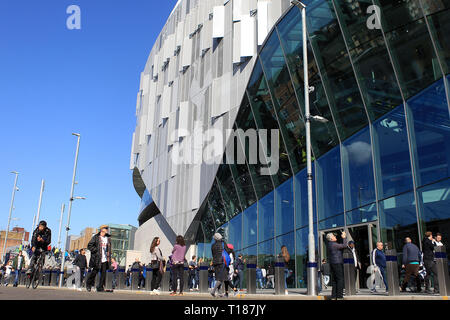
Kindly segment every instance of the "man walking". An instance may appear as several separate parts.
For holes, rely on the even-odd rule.
[[[240,291],[243,291],[244,270],[244,263],[242,254],[239,254],[238,257],[235,262],[234,266],[235,278],[234,277],[235,282],[234,287],[237,287],[237,283],[239,283],[239,287]]]
[[[354,262],[355,269],[354,272],[354,279],[356,292],[359,292],[360,287],[359,282],[359,272],[361,268],[361,264],[358,256],[357,255],[355,247],[355,243],[354,241],[350,241],[349,240],[347,249],[350,254],[352,254]]]
[[[377,242],[377,248],[373,250],[372,255],[372,261],[374,265],[374,272],[375,272],[379,271],[383,279],[386,288],[386,292],[388,291],[388,287],[385,270],[386,268],[386,257],[383,251],[383,243],[381,242]],[[371,289],[371,293],[375,293],[376,291],[376,283],[374,280],[373,286]]]
[[[411,275],[415,276],[416,284],[416,291],[417,293],[421,292],[421,283],[419,273],[419,267],[421,259],[421,253],[418,247],[414,244],[412,242],[411,238],[407,237],[405,239],[405,244],[403,248],[403,260],[402,268],[404,268],[406,272],[405,277],[402,284],[401,289],[402,292],[406,292],[406,288],[409,282]]]
[[[18,286],[19,276],[23,268],[24,268],[25,262],[24,255],[23,257],[22,251],[19,251],[19,254],[14,258],[12,267],[15,273],[15,278],[14,282],[13,287],[17,287]]]
[[[101,272],[100,280],[99,284],[97,288],[97,292],[103,292],[106,290],[104,288],[106,280],[106,271],[109,267],[111,260],[111,244],[110,235],[107,233],[108,229],[107,226],[101,227],[100,232],[94,235],[88,244],[88,249],[90,250],[91,254],[89,265],[92,270],[87,280],[86,284],[86,288],[89,293],[91,291],[91,287],[95,286],[95,280],[96,276],[99,271]]]
[[[431,273],[433,274],[434,286],[434,293],[439,293],[439,285],[437,273],[437,269],[435,261],[434,253],[435,241],[433,238],[432,232],[429,231],[425,233],[425,236],[422,242],[423,256],[423,261],[426,272],[425,279],[424,278],[425,285],[425,289],[426,293],[433,293],[431,290],[431,284],[430,286],[431,281],[430,277]]]
[[[331,276],[332,294],[331,299],[342,300],[343,298],[344,281],[343,258],[343,250],[347,247],[347,243],[346,234],[344,230],[341,234],[341,238],[344,240],[342,244],[337,243],[337,237],[332,233],[328,233],[326,237],[328,241],[328,254],[330,265],[331,272]]]
[[[83,278],[84,273],[87,267],[87,260],[85,254],[85,250],[81,249],[79,254],[76,257],[73,262],[73,264],[75,268],[75,284],[78,291],[82,291],[81,286],[81,285]]]

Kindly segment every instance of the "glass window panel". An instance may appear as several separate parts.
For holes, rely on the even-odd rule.
[[[398,253],[401,253],[404,243],[405,237],[410,237],[415,244],[419,246],[416,209],[413,191],[402,195],[401,195],[384,200],[380,202],[380,223],[381,237],[383,242],[386,243],[389,249],[396,249]]]
[[[256,196],[254,192],[253,186],[249,172],[247,164],[239,164],[235,163],[233,164],[229,164],[229,167],[234,179],[238,195],[242,206],[242,210],[245,210],[247,207],[256,202]],[[237,148],[241,148],[240,143],[236,144]]]
[[[450,176],[449,164],[450,162],[450,124],[449,113],[443,80],[440,80],[416,96],[407,101],[410,112],[409,113],[412,119],[411,127],[415,137],[415,146],[417,158],[416,162],[418,179],[417,185],[421,186]]]
[[[373,124],[374,142],[375,142],[374,149],[378,151],[375,154],[375,162],[378,169],[377,173],[379,198],[383,199],[412,189],[413,187],[409,149],[403,104],[378,120]]]
[[[349,225],[368,222],[377,220],[377,211],[376,204],[374,203],[367,206],[352,210],[353,211],[348,211],[346,214],[346,224]]]
[[[276,208],[275,215],[276,235],[280,235],[294,230],[294,213],[293,182],[293,178],[288,180],[275,189]]]
[[[245,141],[236,139],[236,143],[240,143],[242,147],[244,146],[247,164],[250,170],[251,176],[253,180],[256,193],[258,198],[262,197],[269,192],[274,189],[272,181],[271,176],[267,175],[261,175],[260,171],[263,166],[260,160],[255,163],[249,163],[250,153],[250,143],[249,138],[245,138]],[[236,131],[238,128],[245,131],[251,129],[257,130],[256,124],[253,115],[250,105],[248,101],[247,95],[245,93],[240,109],[236,118],[236,122],[234,128]],[[260,142],[258,138],[258,147],[262,147],[261,146]],[[257,156],[259,160],[259,155],[257,155]]]
[[[308,1],[306,5],[308,6],[308,12],[307,19],[309,36],[317,63],[322,75],[323,83],[328,94],[331,106],[335,110],[335,115],[338,119],[336,124],[342,140],[348,137],[363,127],[368,123],[367,116],[355,77],[335,13],[331,1]]]
[[[211,210],[212,215],[214,219],[214,223],[216,226],[216,228],[219,227],[224,224],[227,220],[227,218],[219,187],[216,180],[215,180],[209,195],[209,202]]]
[[[239,214],[229,221],[229,228],[228,233],[229,231],[228,243],[234,244],[233,245],[236,251],[242,248],[242,218],[243,218],[242,214]]]
[[[372,155],[372,151],[369,128],[365,127],[364,129],[350,138],[343,142],[341,151],[342,151],[344,182],[346,202],[346,210],[349,210],[360,207],[375,201],[375,192],[373,168]]]
[[[308,258],[308,235],[309,231],[307,227],[296,230],[296,256],[295,254],[297,284],[298,288],[307,288],[307,270],[306,266]],[[315,245],[317,250],[319,242],[317,231],[317,225],[315,222],[314,227]],[[316,261],[319,261],[320,257],[316,250]]]
[[[274,192],[272,191],[258,201],[258,227],[259,225],[258,243],[263,241],[274,237]]]
[[[344,226],[344,216],[343,214],[339,214],[339,215],[322,220],[319,221],[319,229],[322,230],[326,229],[339,227]]]
[[[308,213],[308,201],[307,178],[307,171],[308,170],[304,169],[297,174],[294,179],[295,183],[295,194],[296,228],[307,226],[309,222]],[[315,187],[316,183],[315,184],[316,179],[313,179],[313,221],[317,222],[316,197]],[[312,171],[314,175],[315,163],[314,161],[312,164]]]
[[[283,139],[290,158],[293,171],[297,172],[306,166],[306,158],[302,156],[306,153],[305,148],[306,143],[304,127],[294,90],[280,44],[277,32],[275,30],[266,42],[264,48],[260,54],[261,60],[272,96],[278,121]]]
[[[341,169],[340,148],[336,147],[316,161],[317,163],[317,191],[319,220],[322,220],[340,213],[344,212],[343,203],[343,197],[342,182]]]
[[[262,266],[267,266],[270,264],[274,264],[275,260],[274,243],[274,239],[270,239],[270,240],[259,243],[258,246],[257,266],[261,267]]]
[[[449,17],[450,13],[449,5],[447,3],[447,9],[437,12],[427,17],[431,32],[431,35],[436,45],[439,57],[443,65],[444,72],[448,74],[450,67],[450,21]],[[433,0],[433,2],[437,4],[442,2]]]
[[[224,203],[224,206],[228,216],[228,219],[230,219],[242,211],[232,175],[231,174],[228,164],[221,164],[217,172],[217,183],[220,188]]]
[[[209,201],[209,197],[208,195],[208,200],[205,207],[205,210],[202,217],[201,221],[203,229],[203,231],[205,235],[205,239],[210,240],[212,239],[216,229],[213,218],[212,213],[212,209]]]
[[[278,142],[279,146],[278,155],[271,155],[271,129],[279,130],[279,128],[270,94],[265,78],[263,74],[261,65],[258,60],[255,64],[255,66],[247,88],[250,102],[255,119],[256,124],[259,129],[267,129],[267,143],[262,141],[263,148],[265,149],[265,153],[272,157],[278,156],[279,162],[279,170],[272,177],[275,187],[288,179],[292,174],[288,157],[284,144],[280,135],[278,135]]]
[[[257,243],[257,202],[246,209],[243,213],[243,247],[247,247],[253,245]]]
[[[432,231],[435,238],[437,232],[442,233],[442,238],[447,250],[447,254],[450,254],[450,245],[449,241],[450,237],[450,213],[448,209],[450,206],[450,179],[447,179],[440,182],[418,189],[418,197],[420,205],[420,211],[423,227],[423,232],[428,231]]]
[[[315,87],[314,91],[310,93],[310,108],[312,114],[321,116],[329,121],[326,123],[314,121],[311,124],[312,147],[316,158],[325,153],[338,143],[336,130],[332,121],[332,117],[321,81],[318,74],[318,71],[311,48],[308,44],[309,85]],[[287,15],[278,23],[277,28],[287,64],[289,68],[292,82],[296,91],[300,110],[300,116],[303,117],[304,104],[303,63],[302,54],[302,41],[301,18],[299,10],[294,6]],[[303,122],[299,123],[300,129],[303,133]]]
[[[290,233],[280,236],[275,239],[275,249],[276,255],[281,255],[281,246],[286,246],[288,253],[289,251],[290,259],[287,268],[289,271],[286,281],[288,288],[296,288],[295,278],[296,280],[295,269],[295,243],[294,232],[290,232]]]

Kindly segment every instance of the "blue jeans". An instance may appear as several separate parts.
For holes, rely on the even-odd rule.
[[[386,290],[388,290],[388,286],[386,278],[385,268],[381,267],[379,267],[380,272],[382,276],[384,284],[385,284]]]
[[[19,277],[19,273],[20,275],[21,270],[15,270],[15,276],[14,285],[17,285],[18,283]]]
[[[287,279],[289,274],[289,270],[286,268],[284,269],[285,277],[285,289],[289,288],[287,286]]]
[[[257,283],[259,283],[259,288],[262,289],[263,287],[263,279],[261,278],[257,278]]]

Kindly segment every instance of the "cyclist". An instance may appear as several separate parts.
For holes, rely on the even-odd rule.
[[[32,254],[30,265],[26,273],[31,274],[33,270],[34,265],[40,255],[45,253],[47,251],[48,247],[51,242],[51,229],[48,228],[46,221],[42,220],[44,221],[40,221],[38,226],[33,233],[31,242],[33,255]]]

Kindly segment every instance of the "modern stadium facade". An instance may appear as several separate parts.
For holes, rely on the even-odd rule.
[[[305,287],[308,226],[301,11],[288,0],[179,0],[155,43],[142,73],[136,108],[137,124],[133,139],[131,165],[135,189],[142,199],[135,247],[146,255],[152,238],[157,235],[170,245],[177,234],[183,234],[198,257],[210,258],[213,234],[218,231],[246,257],[254,256],[261,267],[273,262],[282,245],[287,246],[290,256],[288,287]],[[324,233],[346,229],[355,243],[364,268],[371,264],[367,256],[379,240],[401,253],[404,238],[408,236],[419,246],[425,231],[440,232],[446,243],[450,236],[450,75],[450,0],[305,0],[307,21],[308,63],[311,114],[321,119],[311,124],[313,168],[314,227],[318,260],[326,257]],[[216,146],[213,162],[173,162],[175,152],[206,147],[193,143],[196,128],[206,132],[212,129],[223,133],[223,143]],[[277,145],[278,170],[271,175],[261,174],[267,163],[250,161],[251,142],[243,136],[235,135],[230,129],[277,131],[276,137],[269,134],[257,143],[262,150]],[[244,162],[226,161],[228,151],[245,154]]]

